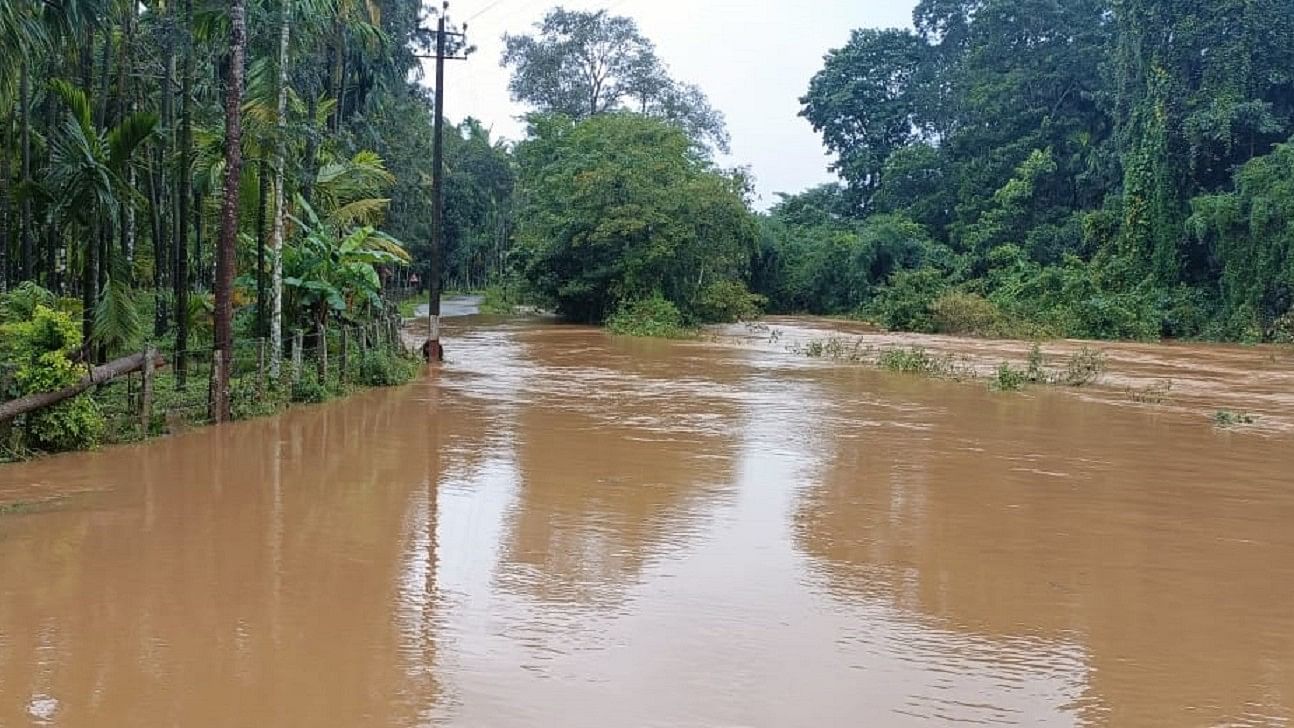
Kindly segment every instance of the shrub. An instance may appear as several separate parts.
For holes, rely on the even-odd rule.
[[[4,324],[0,329],[4,357],[16,365],[14,383],[22,395],[54,391],[73,385],[82,377],[84,368],[73,363],[69,357],[81,346],[80,328],[68,314],[38,303],[32,308],[30,319]],[[98,406],[87,393],[27,415],[26,421],[27,445],[33,448],[52,452],[87,448],[97,444],[106,427],[103,416]]]
[[[1105,370],[1105,354],[1099,350],[1084,346],[1072,355],[1062,376],[1062,382],[1068,386],[1079,387],[1093,383],[1098,380]]]
[[[675,305],[657,293],[650,298],[624,303],[607,319],[606,324],[611,333],[618,335],[649,337],[680,338],[689,332],[684,325],[682,315]]]
[[[409,359],[380,350],[370,350],[365,353],[359,362],[359,382],[367,386],[395,386],[406,383],[416,376],[418,365]]]
[[[517,305],[510,290],[502,285],[495,284],[486,288],[483,293],[483,298],[479,308],[481,313],[492,315],[504,315],[512,313]]]
[[[1029,375],[1026,371],[1014,368],[1007,362],[1002,362],[997,369],[990,383],[991,388],[998,391],[1017,391],[1023,388],[1029,380]]]
[[[933,268],[896,272],[864,312],[888,328],[892,329],[925,332],[933,332],[934,325],[930,311],[930,304],[944,293],[948,285],[941,272]]]
[[[1229,410],[1218,410],[1213,417],[1214,424],[1219,427],[1232,427],[1230,426],[1253,424],[1256,420],[1255,416],[1245,413],[1240,413]]]
[[[935,299],[929,306],[930,317],[933,329],[936,333],[985,336],[998,334],[1000,330],[1001,313],[993,303],[977,294],[957,291],[949,291]]]
[[[824,340],[813,339],[802,346],[798,345],[792,349],[796,353],[801,353],[811,358],[824,358],[839,361],[858,362],[863,361],[871,350],[871,346],[864,346],[861,338],[856,340],[851,344],[838,337],[831,337]]]
[[[925,374],[935,376],[952,376],[955,372],[955,366],[951,356],[940,356],[931,354],[921,347],[914,347],[910,349],[890,349],[881,353],[877,361],[878,365],[885,369],[896,372]]]
[[[259,391],[254,377],[241,377],[231,380],[230,402],[232,418],[238,420],[267,416],[276,413],[283,405],[288,393],[277,387],[271,386],[264,392]]]
[[[1039,343],[1034,343],[1031,348],[1029,354],[1026,375],[1027,379],[1032,383],[1039,384],[1048,382],[1050,378],[1045,369],[1043,357]]]
[[[301,372],[299,379],[292,385],[290,393],[290,401],[297,403],[320,403],[326,401],[329,396],[327,387],[318,380],[317,373],[311,369],[306,369]]]
[[[699,319],[706,322],[720,322],[727,323],[752,320],[759,317],[762,308],[766,301],[764,297],[750,292],[742,282],[733,280],[717,280],[704,287],[696,306],[696,314]]]

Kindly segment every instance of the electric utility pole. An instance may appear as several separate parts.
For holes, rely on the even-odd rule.
[[[445,1],[439,14],[436,34],[435,71],[432,196],[433,200],[432,223],[432,235],[428,276],[429,298],[429,317],[428,339],[423,348],[424,355],[428,362],[443,361],[443,348],[440,343],[440,307],[443,247],[444,241],[443,137],[444,115],[444,65],[446,60],[465,60],[472,49],[466,46],[466,23],[463,27],[463,32],[447,31],[447,14],[449,3]]]

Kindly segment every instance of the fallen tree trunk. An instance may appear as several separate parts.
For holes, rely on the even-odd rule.
[[[94,368],[76,384],[60,390],[28,395],[5,402],[0,403],[0,422],[8,421],[17,416],[44,408],[76,396],[94,386],[108,382],[118,377],[143,369],[145,361],[145,354],[141,352],[112,361]],[[157,352],[152,350],[151,354],[155,366],[164,365],[164,358]]]

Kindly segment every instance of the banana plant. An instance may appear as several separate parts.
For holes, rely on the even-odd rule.
[[[297,242],[284,251],[284,285],[288,292],[289,306],[301,317],[308,316],[316,323],[323,323],[331,315],[356,321],[382,306],[380,267],[407,265],[411,258],[401,242],[370,226],[349,227],[321,218],[309,204],[298,195],[295,204],[302,217],[291,218],[301,234]]]

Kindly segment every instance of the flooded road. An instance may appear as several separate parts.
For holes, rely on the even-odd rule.
[[[1294,721],[1294,439],[1281,433],[1215,430],[1199,413],[1113,404],[1053,387],[1014,393],[819,361],[749,346],[613,339],[595,330],[519,321],[461,319],[447,323],[449,362],[422,382],[259,421],[202,430],[142,445],[0,467],[0,503],[51,493],[76,494],[46,507],[0,515],[0,726],[696,726],[1280,726]],[[1202,349],[1183,352],[1189,362],[1209,359]]]

